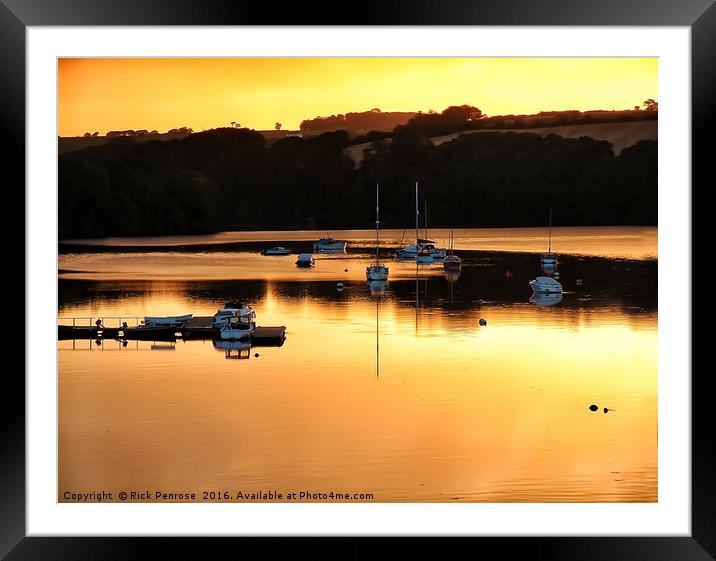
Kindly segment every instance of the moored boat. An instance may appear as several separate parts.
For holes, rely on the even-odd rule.
[[[235,319],[240,323],[244,325],[255,324],[256,314],[252,307],[244,303],[238,302],[227,302],[223,309],[218,310],[214,315],[212,321],[212,327],[216,329],[221,329],[229,325]]]
[[[314,251],[319,252],[343,252],[346,248],[347,242],[342,240],[337,240],[327,235],[326,237],[322,238],[313,244]]]
[[[277,247],[270,248],[263,251],[261,253],[266,256],[282,256],[291,254],[291,250],[278,245]]]
[[[295,263],[297,267],[311,267],[315,266],[315,260],[312,254],[308,253],[303,253],[298,255],[298,257]]]
[[[389,274],[389,269],[387,266],[380,264],[379,247],[379,185],[376,183],[376,253],[375,262],[366,268],[366,277],[368,281],[383,281],[387,279]]]
[[[144,325],[151,327],[180,327],[193,318],[193,313],[180,316],[168,316],[164,317],[152,316],[144,316]]]
[[[220,338],[223,340],[240,340],[249,338],[256,326],[255,321],[247,316],[240,317],[230,317],[228,323],[221,327],[219,331]]]
[[[461,259],[453,253],[453,246],[454,232],[451,232],[450,243],[450,253],[444,258],[443,263],[443,267],[445,271],[454,270],[452,271],[461,269],[462,263]]]
[[[562,285],[552,277],[546,276],[539,276],[535,279],[528,282],[535,293],[544,294],[555,294],[562,293],[563,289]]]
[[[528,281],[535,294],[561,294],[563,290],[562,286],[556,279],[560,277],[556,270],[557,262],[557,258],[551,249],[552,223],[552,210],[550,206],[549,220],[548,251],[541,256],[540,263],[541,274],[535,279]]]
[[[429,264],[437,260],[443,260],[446,256],[446,251],[441,248],[437,248],[434,241],[427,238],[427,218],[425,225],[425,238],[419,238],[419,207],[418,184],[416,181],[415,190],[415,195],[416,223],[415,227],[416,233],[416,242],[409,244],[395,252],[395,257],[400,260],[407,260],[416,261],[419,263]]]

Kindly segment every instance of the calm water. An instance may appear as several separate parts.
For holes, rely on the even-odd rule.
[[[242,491],[372,493],[374,501],[657,501],[657,273],[655,229],[569,229],[570,240],[580,235],[589,251],[563,251],[559,234],[554,237],[565,293],[560,302],[532,302],[529,283],[540,262],[529,233],[505,242],[505,231],[481,234],[486,249],[502,250],[510,242],[512,252],[460,250],[465,265],[459,278],[447,279],[440,266],[424,267],[390,261],[391,278],[386,288],[366,286],[364,272],[371,258],[366,242],[344,255],[318,256],[315,270],[296,270],[293,257],[261,257],[256,251],[267,244],[269,234],[227,247],[181,240],[182,248],[87,248],[60,254],[59,317],[109,317],[178,314],[211,315],[229,299],[250,302],[256,310],[259,325],[287,325],[287,339],[282,347],[244,349],[218,350],[211,341],[129,342],[60,341],[59,346],[59,501],[66,491],[164,490],[169,492]],[[473,230],[456,234],[456,247],[475,236]],[[595,414],[587,409],[592,402],[601,408]]]

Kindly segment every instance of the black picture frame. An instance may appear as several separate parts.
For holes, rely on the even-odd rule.
[[[491,25],[687,26],[691,28],[692,46],[692,255],[711,255],[709,234],[697,228],[709,207],[706,197],[712,188],[709,135],[714,131],[716,90],[716,7],[712,0],[517,0],[454,2],[419,0],[401,4],[395,0],[365,3],[345,22],[339,5],[310,7],[303,3],[281,7],[214,0],[156,0],[152,2],[133,0],[0,0],[0,137],[5,141],[2,149],[6,213],[14,216],[17,223],[4,219],[9,242],[3,251],[12,271],[0,279],[11,310],[12,326],[2,328],[17,339],[20,324],[25,328],[24,298],[32,297],[25,290],[25,246],[19,243],[17,232],[24,232],[25,146],[25,31],[28,26],[102,25]],[[234,538],[141,538],[25,537],[25,396],[24,363],[12,367],[5,362],[0,420],[0,557],[10,560],[205,558],[218,546],[227,546],[237,555],[245,546],[270,547],[271,557],[295,555],[298,549],[331,552],[342,558],[366,557],[396,542],[385,538],[335,538],[339,543],[323,540],[319,546],[300,538],[243,538],[254,543],[237,546]],[[445,556],[456,546],[468,546],[473,553],[497,547],[499,558],[566,560],[703,561],[716,557],[716,442],[710,431],[712,421],[709,385],[710,369],[692,368],[692,372],[675,372],[668,375],[692,376],[692,531],[690,537],[592,537],[462,538],[470,543],[445,545],[441,540],[420,541],[421,554]],[[692,310],[691,340],[692,365],[705,353],[709,331],[698,329],[716,305],[708,299]],[[692,260],[692,270],[682,272],[695,293],[711,294],[715,283],[705,268],[712,259]],[[32,340],[25,338],[26,353]]]

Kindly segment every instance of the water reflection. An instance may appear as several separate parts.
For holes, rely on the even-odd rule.
[[[198,339],[169,342],[95,340],[59,341],[59,490],[142,487],[304,489],[336,488],[374,492],[378,501],[655,501],[657,497],[657,302],[655,262],[568,258],[560,265],[564,284],[572,286],[559,305],[544,306],[530,299],[528,280],[534,268],[533,256],[490,254],[466,258],[461,275],[449,276],[439,267],[415,269],[386,283],[365,283],[364,268],[348,258],[339,265],[344,291],[336,291],[336,281],[311,272],[302,280],[235,280],[102,282],[59,280],[60,317],[175,315],[180,310],[210,316],[226,301],[248,301],[257,312],[258,325],[287,325],[287,340],[281,348],[263,347],[258,359],[245,344]],[[595,416],[587,408],[590,403],[605,403],[614,413]]]
[[[216,350],[223,351],[226,359],[241,359],[248,360],[251,356],[251,342],[245,341],[212,340],[212,344]]]
[[[530,297],[530,301],[538,306],[543,307],[547,307],[552,306],[561,302],[563,298],[563,293],[535,293]]]

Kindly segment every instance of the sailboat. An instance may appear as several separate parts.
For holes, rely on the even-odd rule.
[[[397,259],[412,260],[416,260],[420,263],[432,263],[438,259],[443,259],[446,255],[446,251],[435,247],[433,240],[427,239],[427,206],[425,210],[426,219],[425,224],[425,238],[419,238],[419,214],[418,191],[418,184],[416,181],[416,241],[398,250],[395,255]]]
[[[374,263],[366,268],[366,276],[368,281],[383,281],[387,279],[389,274],[389,269],[386,265],[381,265],[379,259],[379,184],[376,182],[376,252],[375,263]]]
[[[444,270],[448,271],[453,270],[458,270],[461,268],[462,262],[460,258],[456,255],[454,255],[453,250],[454,230],[451,231],[450,244],[449,254],[444,258],[443,263]]]
[[[552,227],[552,210],[550,206],[549,223],[548,251],[541,256],[540,264],[541,274],[535,279],[528,282],[536,294],[561,294],[563,290],[562,286],[556,279],[560,274],[556,272],[557,258],[551,249]]]

